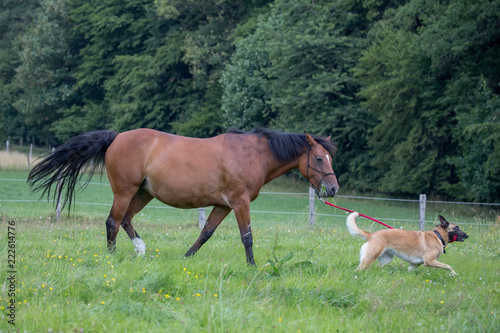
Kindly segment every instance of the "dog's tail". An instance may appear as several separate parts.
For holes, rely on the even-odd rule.
[[[359,236],[367,240],[370,238],[371,234],[358,228],[358,227],[355,221],[355,218],[359,216],[359,212],[352,212],[347,218],[346,223],[349,233],[353,236]]]

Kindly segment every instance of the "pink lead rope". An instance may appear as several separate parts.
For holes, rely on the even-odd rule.
[[[380,221],[366,215],[359,213],[357,213],[361,216],[376,222],[390,229],[394,229],[394,228]],[[338,206],[335,205],[320,198],[320,202],[321,201],[330,206],[346,211],[353,213],[354,211]],[[448,242],[449,243],[455,242],[457,238],[456,234],[453,239]]]
[[[394,228],[378,220],[363,214],[359,213],[357,213],[361,216],[371,220],[380,224],[390,229],[394,229]],[[351,210],[337,206],[320,198],[321,201],[330,206],[349,212],[353,213],[355,211]]]

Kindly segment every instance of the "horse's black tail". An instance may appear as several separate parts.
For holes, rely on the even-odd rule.
[[[113,131],[95,131],[78,135],[62,145],[46,157],[32,169],[27,180],[32,192],[43,190],[41,197],[47,196],[50,200],[52,186],[56,184],[57,190],[53,191],[53,197],[55,202],[59,201],[64,190],[65,190],[63,208],[69,202],[69,210],[74,197],[76,183],[81,179],[80,172],[85,166],[90,165],[90,171],[83,187],[88,184],[95,171],[104,167],[104,160],[106,151],[118,134]]]

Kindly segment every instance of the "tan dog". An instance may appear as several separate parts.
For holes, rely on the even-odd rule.
[[[441,253],[446,253],[445,248],[447,244],[454,241],[458,241],[462,242],[469,237],[466,233],[460,230],[458,226],[448,222],[439,214],[440,224],[432,231],[410,231],[398,229],[391,229],[383,230],[371,233],[359,229],[356,224],[355,219],[359,214],[356,211],[348,216],[346,221],[347,227],[351,235],[363,237],[367,242],[361,247],[360,254],[360,263],[357,269],[362,270],[369,268],[377,259],[382,267],[391,261],[395,255],[405,261],[410,262],[409,271],[413,270],[420,265],[428,267],[443,268],[449,270],[451,276],[458,275],[449,265],[437,261]]]

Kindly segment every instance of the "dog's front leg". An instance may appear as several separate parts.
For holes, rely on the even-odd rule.
[[[408,268],[408,272],[409,270],[410,272],[416,269],[419,265],[416,265],[410,264]]]
[[[449,265],[442,263],[439,262],[435,260],[431,260],[431,261],[426,262],[423,264],[427,267],[441,268],[446,269],[450,271],[450,276],[454,276],[458,275]]]

